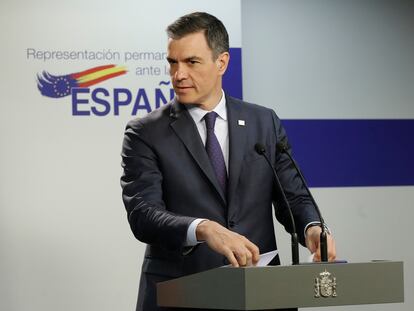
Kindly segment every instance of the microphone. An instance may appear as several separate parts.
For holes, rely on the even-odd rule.
[[[311,200],[314,206],[320,220],[320,226],[322,230],[320,237],[321,260],[321,262],[328,262],[327,236],[327,232],[325,222],[323,218],[319,208],[306,182],[304,177],[296,163],[290,154],[287,150],[288,148],[286,142],[282,141],[277,143],[276,147],[278,151],[287,155],[294,166]]]
[[[277,174],[266,153],[265,146],[259,143],[255,143],[255,150],[258,154],[263,156],[268,164],[272,170],[274,179],[281,194],[284,202],[288,210],[291,221],[292,228],[291,239],[292,262],[292,265],[299,265],[299,254],[298,239],[296,231],[296,227],[294,219],[291,208],[281,184]]]

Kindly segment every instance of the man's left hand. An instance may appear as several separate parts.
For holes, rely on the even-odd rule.
[[[310,226],[306,231],[306,240],[305,238],[306,245],[312,254],[314,254],[313,261],[317,262],[321,261],[320,242],[320,234],[322,230],[320,226]],[[331,234],[327,234],[328,261],[334,261],[336,258],[336,249],[335,242]]]

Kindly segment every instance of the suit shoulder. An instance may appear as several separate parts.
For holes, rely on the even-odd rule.
[[[145,116],[136,118],[129,121],[126,126],[127,130],[130,129],[140,132],[159,126],[163,123],[167,123],[170,119],[171,103],[169,103],[151,112]]]

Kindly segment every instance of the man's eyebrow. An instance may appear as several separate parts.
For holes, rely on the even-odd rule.
[[[203,59],[197,56],[191,56],[189,57],[188,57],[184,60],[187,61],[199,61]]]
[[[193,61],[201,61],[202,59],[201,57],[195,56],[191,56],[186,58],[185,57],[184,62]],[[173,58],[169,57],[166,58],[168,62],[177,62],[177,60]]]

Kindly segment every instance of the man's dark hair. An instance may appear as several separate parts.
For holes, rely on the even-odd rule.
[[[213,60],[216,60],[220,53],[229,52],[229,39],[227,31],[222,22],[214,16],[204,12],[195,12],[183,16],[179,18],[173,23],[168,26],[166,30],[169,38],[174,39],[179,39],[189,34],[203,31],[208,45],[213,53]]]

